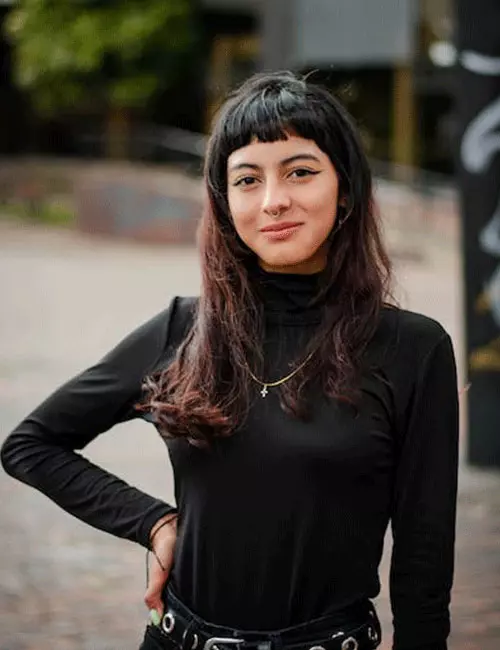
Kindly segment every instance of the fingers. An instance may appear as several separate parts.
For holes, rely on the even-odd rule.
[[[155,535],[150,568],[147,589],[144,597],[144,601],[150,612],[151,621],[155,624],[159,624],[159,618],[163,615],[164,605],[162,599],[162,594],[173,564],[176,538],[176,531],[175,527],[165,525],[157,529]]]
[[[161,617],[159,613],[158,613],[156,609],[150,609],[149,611],[150,619],[153,625],[158,626],[160,626],[161,621]]]
[[[144,601],[149,611],[155,610],[159,618],[162,616],[164,607],[162,599],[162,595],[164,587],[168,579],[170,568],[165,567],[166,571],[160,566],[157,560],[153,556],[148,585],[144,597]],[[153,619],[157,619],[154,614],[150,617],[155,624],[160,624]]]

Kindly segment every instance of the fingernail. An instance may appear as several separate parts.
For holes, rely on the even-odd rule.
[[[157,626],[160,625],[161,619],[159,614],[156,609],[151,609],[149,612],[150,619],[153,624]]]

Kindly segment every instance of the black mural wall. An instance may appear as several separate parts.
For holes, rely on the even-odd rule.
[[[468,458],[471,463],[480,466],[500,466],[500,0],[456,0],[457,34],[456,41],[458,52],[456,99],[460,127],[457,170],[462,210],[467,354],[470,388],[468,394]]]

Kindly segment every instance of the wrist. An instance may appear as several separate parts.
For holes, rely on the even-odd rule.
[[[149,547],[153,550],[153,545],[155,540],[161,536],[168,535],[176,536],[177,518],[177,514],[171,513],[162,517],[155,523],[151,529],[149,536]]]

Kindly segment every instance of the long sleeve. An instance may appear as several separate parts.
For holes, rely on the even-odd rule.
[[[453,578],[458,456],[458,402],[456,369],[452,345],[448,335],[444,334],[422,361],[408,411],[400,450],[392,514],[393,549],[390,578],[391,601],[394,619],[394,650],[446,650],[450,628],[449,605]]]
[[[174,510],[171,506],[140,491],[92,463],[77,452],[99,435],[118,423],[136,417],[135,403],[140,399],[143,377],[156,366],[165,351],[170,320],[175,301],[168,308],[130,334],[100,361],[63,385],[34,410],[6,439],[1,450],[1,462],[7,473],[42,492],[65,510],[91,526],[147,547],[151,528],[160,517]]]

